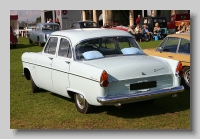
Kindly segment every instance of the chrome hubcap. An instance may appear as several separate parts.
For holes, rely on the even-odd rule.
[[[85,100],[83,96],[79,94],[76,94],[76,98],[77,104],[80,109],[83,109],[85,106]]]
[[[186,70],[188,71],[185,71],[184,75],[184,79],[189,86],[190,86],[190,69]]]

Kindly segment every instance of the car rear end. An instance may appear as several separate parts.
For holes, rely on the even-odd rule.
[[[122,104],[141,101],[153,99],[170,95],[176,96],[176,93],[183,91],[184,87],[180,85],[181,67],[181,63],[177,61],[175,68],[171,68],[170,65],[161,62],[161,61],[150,58],[149,56],[142,56],[134,59],[133,57],[129,61],[133,61],[128,63],[125,62],[129,60],[126,57],[124,60],[118,60],[109,64],[109,68],[105,68],[105,73],[102,73],[101,83],[102,87],[106,88],[105,96],[101,96],[97,97],[97,101],[103,105],[114,105],[119,106]],[[123,67],[118,64],[123,62]]]

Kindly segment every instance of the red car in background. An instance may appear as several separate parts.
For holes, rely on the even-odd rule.
[[[15,34],[14,33],[14,32],[11,26],[10,27],[10,46],[13,46],[11,47],[16,48],[18,43],[18,40]]]

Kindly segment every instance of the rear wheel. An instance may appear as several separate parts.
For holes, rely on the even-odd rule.
[[[185,88],[190,89],[190,67],[184,67],[183,70],[184,76],[183,74],[182,83],[183,84]]]
[[[39,87],[37,87],[33,80],[31,75],[30,74],[31,85],[33,94],[34,93],[40,92],[39,91]]]
[[[29,37],[29,43],[32,44],[33,43],[31,39]]]
[[[84,114],[91,112],[93,108],[93,106],[88,103],[86,99],[85,99],[83,95],[76,93],[74,95],[74,99],[77,110],[81,113],[85,113]]]
[[[17,46],[17,44],[15,44],[14,43],[13,48],[16,48]]]
[[[38,36],[38,45],[41,46],[42,46],[42,42],[41,44],[40,39]]]

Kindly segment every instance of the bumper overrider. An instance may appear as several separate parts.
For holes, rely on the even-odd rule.
[[[127,103],[142,101],[147,100],[163,97],[170,95],[175,96],[176,96],[177,93],[184,91],[184,87],[183,86],[179,86],[177,87],[167,88],[163,89],[147,91],[138,93],[131,94],[119,95],[113,96],[101,97],[97,97],[97,101],[103,105],[119,105]]]

